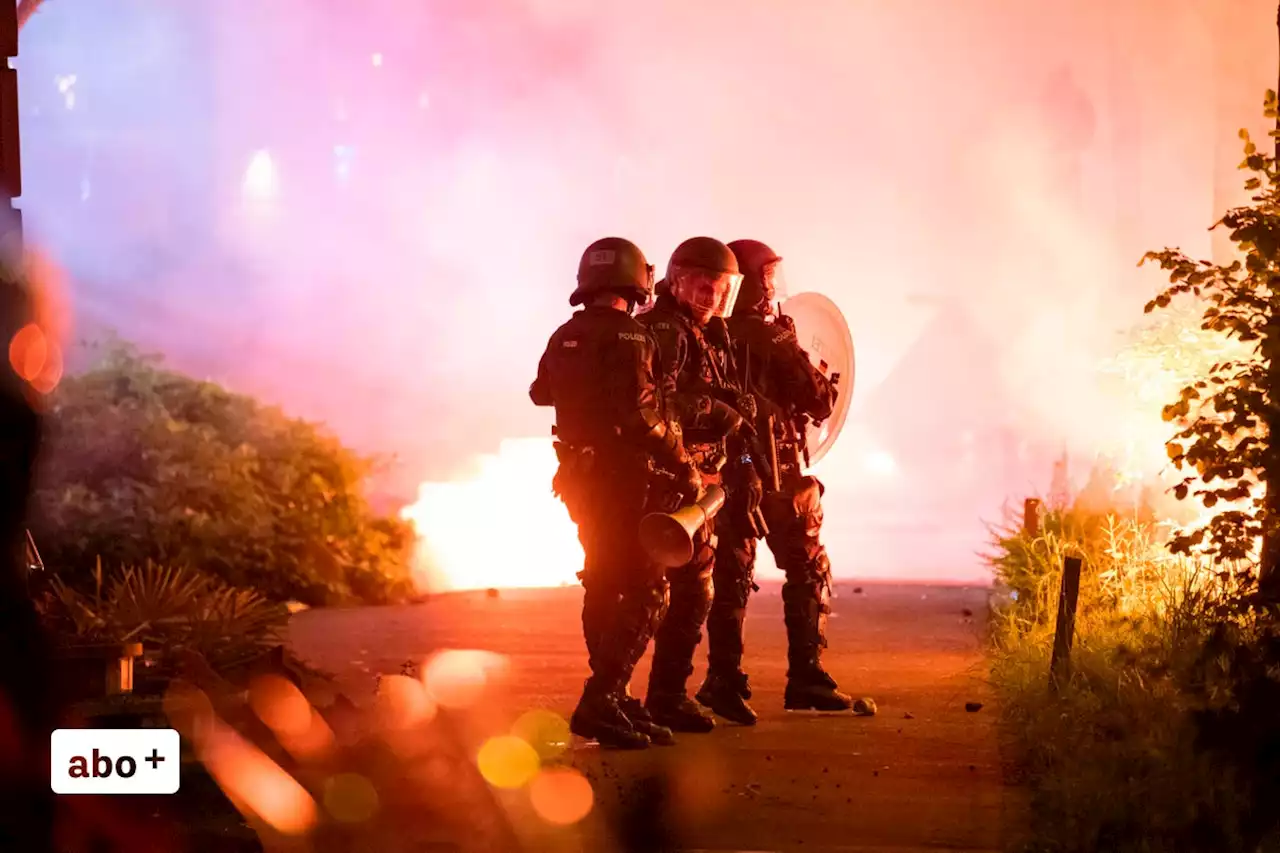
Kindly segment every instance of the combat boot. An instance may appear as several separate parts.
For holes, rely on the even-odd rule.
[[[710,671],[695,696],[697,701],[721,717],[744,726],[753,726],[757,721],[757,715],[746,701],[750,694],[746,674],[739,671],[731,674],[722,674]]]
[[[826,644],[825,633],[827,610],[824,598],[807,594],[804,587],[784,585],[784,616],[788,637],[788,662],[787,683],[784,696],[784,708],[788,710],[810,710],[834,712],[853,710],[853,699],[839,690],[835,680],[821,667],[821,653]]]
[[[664,746],[674,745],[676,741],[672,729],[662,725],[657,724],[639,699],[626,692],[621,698],[619,706],[638,732],[647,736],[653,745]]]
[[[597,741],[601,747],[619,749],[644,749],[650,745],[650,740],[623,712],[615,695],[595,691],[588,687],[570,718],[570,732],[583,738]]]
[[[692,733],[707,733],[715,729],[715,720],[705,713],[691,700],[684,694],[671,695],[667,694],[649,694],[645,707],[654,722],[675,732]]]
[[[789,673],[784,696],[784,709],[789,710],[811,710],[833,712],[848,711],[853,708],[853,699],[848,695],[840,691],[834,679],[815,662],[798,672],[793,671]]]

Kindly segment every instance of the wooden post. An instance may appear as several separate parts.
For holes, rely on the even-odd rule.
[[[1033,538],[1039,536],[1040,530],[1040,524],[1041,502],[1039,498],[1028,498],[1024,500],[1023,534],[1028,537]]]
[[[119,655],[112,659],[108,659],[106,666],[106,694],[111,695],[133,693],[133,683],[134,659],[141,656],[143,652],[143,646],[139,643],[127,643],[121,647]]]
[[[1077,609],[1082,565],[1082,560],[1077,557],[1065,557],[1063,567],[1055,633],[1050,668],[1050,686],[1056,691],[1069,679],[1071,664],[1070,656],[1074,638],[1074,628]]]

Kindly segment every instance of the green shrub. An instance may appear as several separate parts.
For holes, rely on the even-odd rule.
[[[45,451],[34,500],[32,527],[46,564],[72,586],[85,586],[98,556],[109,566],[141,565],[148,561],[192,568],[215,575],[235,587],[256,589],[274,600],[294,598],[314,605],[352,600],[379,602],[401,599],[412,589],[407,568],[413,533],[406,522],[373,514],[361,490],[373,466],[317,427],[218,386],[163,369],[158,358],[142,356],[129,346],[111,345],[91,370],[65,378],[51,399]]]

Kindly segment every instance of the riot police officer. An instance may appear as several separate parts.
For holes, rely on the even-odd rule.
[[[742,495],[761,494],[760,479],[743,444],[752,429],[740,411],[742,404],[724,318],[730,311],[742,279],[734,254],[721,242],[709,237],[695,237],[681,243],[672,255],[654,307],[638,317],[657,341],[660,380],[680,422],[689,456],[705,483],[721,483],[732,501],[742,502]],[[714,517],[695,532],[693,559],[666,574],[670,584],[669,607],[654,638],[654,654],[645,705],[656,722],[679,732],[706,732],[714,728],[714,720],[688,698],[686,684],[693,671],[693,659],[712,600],[711,576],[714,560]]]
[[[831,588],[830,561],[820,538],[823,485],[814,477],[804,475],[802,464],[804,433],[800,418],[821,422],[832,414],[836,392],[831,382],[813,366],[787,319],[775,317],[775,299],[782,280],[781,257],[765,244],[749,239],[728,244],[745,278],[728,324],[742,381],[758,404],[757,426],[766,434],[771,414],[778,467],[775,482],[767,482],[763,508],[769,532],[766,540],[785,579],[782,592],[788,644],[788,667],[784,706],[788,710],[845,711],[854,704],[821,665]],[[743,624],[756,553],[756,541],[749,531],[722,524],[714,574],[714,600],[708,620],[709,673],[696,699],[723,717],[749,726],[757,719],[747,702],[752,694],[742,664],[744,643]]]
[[[636,304],[649,302],[653,291],[653,270],[636,244],[620,238],[606,238],[589,245],[581,260],[571,306],[584,306],[551,336],[529,394],[535,405],[556,407],[556,450],[560,464],[552,484],[578,527],[585,558],[580,578],[584,586],[583,625],[591,672],[569,726],[574,733],[610,747],[635,748],[674,742],[670,730],[654,724],[641,705],[626,691],[632,672],[657,626],[665,600],[666,582],[661,568],[648,559],[639,542],[639,521],[649,511],[669,512],[700,495],[700,480],[684,449],[679,426],[669,416],[654,371],[656,347],[648,332],[631,316]]]

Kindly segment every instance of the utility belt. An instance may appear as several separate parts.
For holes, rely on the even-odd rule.
[[[627,470],[638,471],[648,467],[648,457],[643,451],[614,445],[576,444],[557,439],[553,445],[560,467],[560,472],[567,476],[580,477],[595,475],[599,476],[621,473]]]
[[[610,446],[575,445],[558,440],[553,445],[560,464],[552,481],[553,493],[564,502],[575,523],[603,500],[622,500],[624,504],[634,504],[637,509],[650,503],[661,504],[662,511],[669,511],[676,506],[667,507],[666,495],[676,480],[676,473],[659,465],[652,455],[641,449],[614,445]]]

